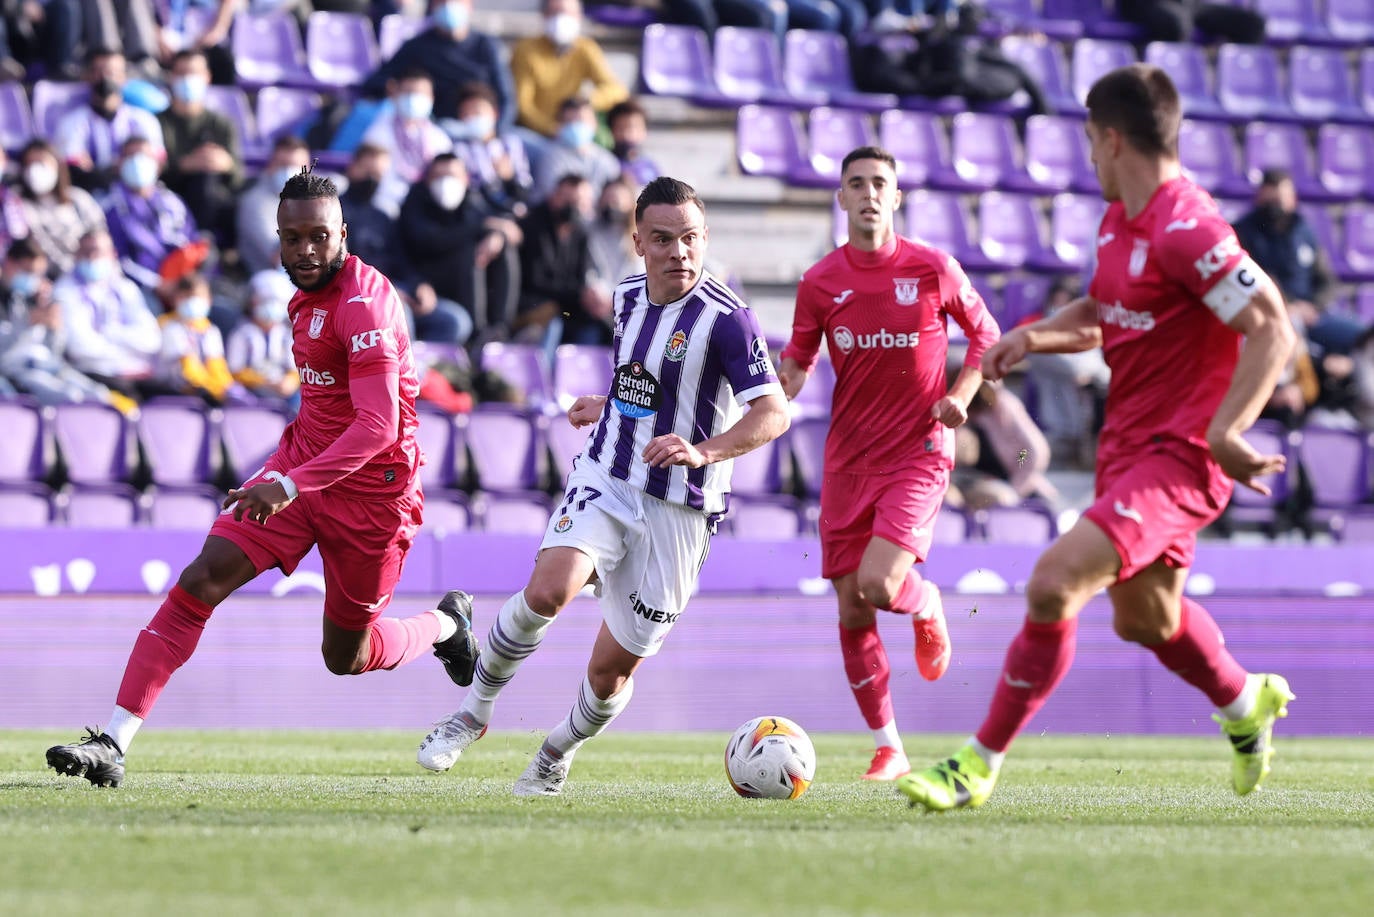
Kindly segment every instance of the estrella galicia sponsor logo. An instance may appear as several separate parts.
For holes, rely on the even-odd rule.
[[[754,376],[765,376],[773,369],[767,345],[763,338],[757,337],[752,341],[751,352],[751,361],[749,365],[749,373]]]
[[[678,363],[683,360],[687,354],[688,348],[688,338],[684,331],[679,329],[674,331],[665,348],[665,358]]]
[[[661,406],[662,394],[660,383],[640,361],[634,361],[616,368],[612,389],[612,404],[619,413],[632,418],[638,419],[650,416],[658,412]]]
[[[637,591],[630,594],[630,601],[635,614],[651,622],[673,624],[680,617],[680,612],[667,612],[647,606],[640,598]]]
[[[573,523],[570,517],[565,515],[558,520],[554,527],[554,531],[560,534],[565,533],[573,527]]]
[[[332,372],[328,371],[319,372],[306,364],[300,367],[299,373],[301,380],[304,384],[316,386],[331,386],[335,384],[336,380]]]

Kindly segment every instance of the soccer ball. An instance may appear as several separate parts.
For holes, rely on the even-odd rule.
[[[760,717],[749,720],[739,727],[729,739],[725,752],[725,766],[731,786],[739,795],[750,798],[796,799],[806,791],[814,777],[816,759],[812,742],[802,728],[791,720],[781,717]]]

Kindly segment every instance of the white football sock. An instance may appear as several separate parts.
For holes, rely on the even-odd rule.
[[[115,705],[104,731],[119,747],[122,753],[127,753],[131,742],[144,721],[127,710]]]
[[[588,739],[603,732],[629,703],[633,693],[633,679],[628,679],[618,693],[604,700],[595,695],[588,679],[584,677],[577,699],[568,716],[551,731],[545,741],[545,745],[557,751],[564,757],[572,754]]]
[[[987,763],[991,771],[995,773],[999,770],[1006,756],[1006,751],[999,752],[989,749],[974,737],[969,740],[969,744],[973,747],[974,751]]]
[[[457,632],[457,621],[447,614],[437,609],[432,609],[428,612],[436,616],[439,622],[439,634],[434,643],[437,644],[449,639]]]
[[[1230,703],[1220,708],[1219,711],[1225,719],[1232,721],[1243,719],[1253,711],[1256,704],[1261,683],[1261,675],[1250,674],[1246,676],[1245,684],[1237,698]]]
[[[510,597],[502,607],[488,635],[477,663],[473,683],[460,708],[477,722],[483,724],[489,723],[495,702],[500,692],[511,679],[522,662],[536,650],[553,619],[541,616],[530,609],[522,590]]]
[[[875,746],[880,748],[886,746],[893,748],[900,753],[904,753],[903,745],[894,720],[891,720],[883,726],[872,731],[875,742]]]

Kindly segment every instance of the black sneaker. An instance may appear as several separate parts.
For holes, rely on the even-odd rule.
[[[449,676],[457,685],[466,687],[472,683],[481,646],[471,629],[472,615],[472,597],[464,592],[455,590],[446,593],[437,605],[437,609],[452,618],[457,625],[457,631],[452,636],[434,646],[434,654],[443,664]]]
[[[88,727],[84,738],[78,743],[54,746],[46,750],[46,763],[60,774],[83,777],[98,787],[118,787],[125,776],[124,755],[114,740],[104,733],[97,733]]]

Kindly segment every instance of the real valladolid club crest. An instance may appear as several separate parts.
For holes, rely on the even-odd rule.
[[[555,525],[554,531],[560,534],[567,532],[572,528],[573,524],[571,519],[567,516],[562,516]]]
[[[668,341],[665,350],[665,357],[672,361],[679,362],[685,358],[688,350],[688,337],[682,330],[676,330]]]
[[[1142,274],[1147,262],[1149,247],[1149,239],[1135,239],[1128,266],[1128,274],[1133,277],[1138,277]]]
[[[901,305],[913,305],[918,299],[918,278],[894,278],[894,290],[897,303]]]
[[[318,339],[322,332],[325,320],[328,314],[328,310],[319,308],[314,308],[310,324],[308,330],[309,337],[313,339]]]

